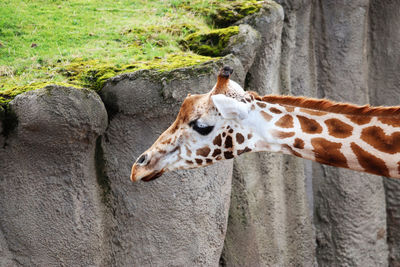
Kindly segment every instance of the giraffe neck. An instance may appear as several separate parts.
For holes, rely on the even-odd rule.
[[[260,100],[251,101],[252,110],[249,122],[255,130],[264,140],[268,144],[265,150],[290,154],[324,164],[391,177],[400,178],[400,117],[390,116],[384,113],[375,116],[376,113],[367,111],[360,115],[352,113],[346,114],[323,110],[309,109],[302,106],[295,106],[279,103],[271,103]],[[355,106],[355,108],[364,108]]]

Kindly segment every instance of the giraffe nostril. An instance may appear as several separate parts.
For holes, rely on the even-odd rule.
[[[137,161],[137,164],[141,164],[141,165],[146,163],[147,159],[147,155],[146,154],[142,154]]]

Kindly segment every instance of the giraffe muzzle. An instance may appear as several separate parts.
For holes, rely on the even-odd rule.
[[[149,157],[147,153],[143,153],[136,161],[133,165],[132,167],[131,174],[131,178],[132,182],[136,182],[137,181],[142,180],[146,182],[154,180],[159,177],[164,173],[164,169],[160,170],[155,170],[150,167],[155,165],[155,162],[152,162]]]

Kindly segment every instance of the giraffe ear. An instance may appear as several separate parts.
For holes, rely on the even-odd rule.
[[[238,119],[242,120],[248,117],[248,106],[244,103],[240,102],[235,99],[226,96],[222,94],[218,94],[216,95],[212,95],[211,97],[214,104],[217,109],[222,115],[225,119]]]

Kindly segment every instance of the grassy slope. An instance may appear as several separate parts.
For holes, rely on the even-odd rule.
[[[34,84],[40,82],[62,82],[71,84],[76,75],[74,67],[79,66],[80,70],[106,63],[108,69],[102,72],[110,71],[105,77],[112,75],[121,70],[124,64],[128,64],[130,70],[138,66],[144,66],[144,61],[164,61],[165,65],[170,65],[169,60],[163,60],[173,53],[182,53],[178,43],[186,35],[196,30],[206,30],[210,28],[204,15],[204,10],[211,11],[226,1],[218,0],[166,0],[162,1],[140,0],[71,0],[67,1],[59,0],[1,0],[0,5],[0,96],[13,96],[25,90],[21,86]],[[207,58],[195,58],[195,62],[207,60]],[[86,86],[78,83],[74,84]]]

